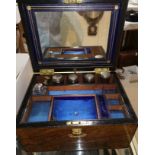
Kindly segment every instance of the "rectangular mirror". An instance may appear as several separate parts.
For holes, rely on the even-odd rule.
[[[110,28],[111,18],[112,11],[93,11],[87,10],[89,11],[37,11],[33,14],[35,15],[37,28],[43,59],[53,60],[57,59],[68,60],[82,60],[105,59],[108,47],[108,41]]]

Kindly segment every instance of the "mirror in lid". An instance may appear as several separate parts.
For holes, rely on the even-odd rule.
[[[44,60],[48,59],[49,60],[90,60],[101,59],[106,60],[107,47],[109,31],[111,15],[111,11],[78,11],[80,12],[74,11],[71,12],[63,11],[61,12],[35,12],[35,15],[37,24],[37,28],[39,36],[39,40],[40,42],[42,55]]]
[[[115,43],[117,35],[116,33],[118,21],[117,20],[119,12],[119,5],[109,5],[97,4],[95,6],[90,4],[88,8],[83,5],[78,5],[78,7],[74,5],[70,5],[70,8],[64,5],[60,7],[56,6],[37,6],[33,5],[31,6],[27,6],[28,14],[28,20],[30,27],[28,28],[29,36],[30,41],[28,42],[30,49],[31,53],[30,53],[33,60],[32,62],[35,69],[44,66],[55,68],[58,66],[69,67],[73,68],[81,66],[86,67],[91,65],[98,67],[106,65],[106,66],[111,67],[113,64],[113,58],[116,52]]]

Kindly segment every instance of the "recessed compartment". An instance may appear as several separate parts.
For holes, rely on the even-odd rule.
[[[53,98],[50,96],[32,96],[29,100],[28,105],[27,103],[27,107],[22,120],[21,122],[24,123],[42,122],[45,122],[50,121],[51,116],[51,112],[53,103],[51,102],[53,102]]]
[[[117,105],[122,104],[122,100],[120,94],[116,93],[118,94],[115,93],[111,94],[113,93],[109,94],[105,94],[105,97],[108,105]]]
[[[108,113],[110,113],[110,118],[115,118],[113,119],[121,118],[125,118],[126,117],[124,112],[121,110],[112,110]]]
[[[106,102],[109,113],[109,117],[113,119],[121,119],[130,117],[129,112],[128,114],[127,108],[124,102],[123,101],[123,100],[120,94],[116,93],[118,94],[106,94],[104,95]]]
[[[72,49],[64,49],[62,53],[65,54],[70,54],[75,55],[73,54],[77,55],[90,54],[91,53],[90,48],[72,48],[74,49],[70,48]]]
[[[62,96],[54,97],[53,100],[53,105],[52,116],[53,120],[61,121],[62,120],[87,120],[98,119],[98,113],[97,100],[95,95],[74,95],[70,96]]]

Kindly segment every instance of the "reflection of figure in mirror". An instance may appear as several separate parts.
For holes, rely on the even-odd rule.
[[[104,12],[98,11],[89,11],[87,12],[79,12],[80,15],[84,17],[84,18],[87,22],[89,24],[88,31],[88,35],[91,35],[89,36],[93,35],[97,35],[97,28],[96,24],[98,24],[98,23],[101,19],[103,15]]]

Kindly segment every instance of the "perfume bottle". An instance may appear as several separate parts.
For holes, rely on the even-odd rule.
[[[45,86],[41,83],[36,83],[33,88],[32,93],[34,95],[46,95],[47,91],[47,87]]]

